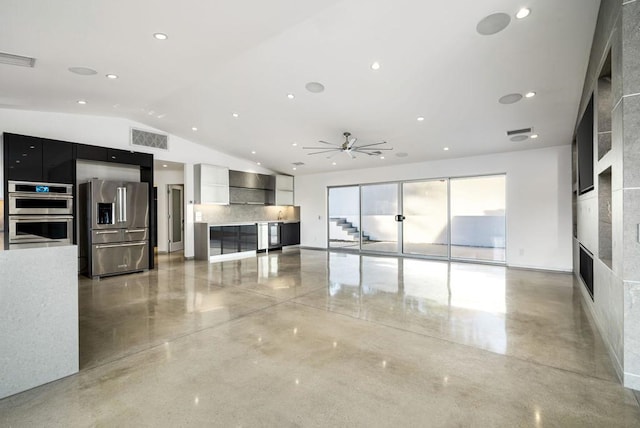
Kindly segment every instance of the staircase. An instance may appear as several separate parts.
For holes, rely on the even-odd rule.
[[[344,239],[351,241],[357,241],[360,237],[360,230],[345,218],[341,217],[331,217],[329,220],[339,227],[347,234],[350,239]],[[370,241],[370,236],[363,232],[362,237],[362,241],[366,242]]]

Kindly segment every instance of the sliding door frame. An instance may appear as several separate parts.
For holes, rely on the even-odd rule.
[[[363,254],[395,256],[433,260],[448,261],[505,266],[507,265],[508,219],[508,185],[506,172],[496,172],[483,174],[437,177],[432,177],[416,179],[399,180],[341,185],[327,186],[326,197],[326,202],[327,250]],[[372,251],[362,247],[362,187],[371,185],[394,184],[398,186],[398,214],[403,215],[404,202],[403,197],[403,183],[434,181],[445,180],[447,184],[447,256],[445,257],[404,252],[403,221],[398,221],[398,243],[396,252]],[[505,176],[505,213],[504,217],[505,255],[505,260],[501,261],[452,257],[451,250],[451,236],[452,232],[451,221],[451,181],[457,179],[490,177]],[[359,242],[357,247],[330,247],[330,210],[329,197],[330,189],[349,187],[358,187],[359,223]]]

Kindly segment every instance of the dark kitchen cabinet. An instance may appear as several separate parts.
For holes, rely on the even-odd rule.
[[[300,225],[299,221],[294,223],[280,223],[280,238],[282,246],[295,245],[300,244]]]
[[[239,230],[240,230],[239,226],[222,226],[222,254],[236,253],[239,252],[240,241]]]
[[[37,138],[5,133],[3,137],[5,156],[6,174],[8,180],[23,181],[42,181],[42,142]]]
[[[126,164],[137,165],[143,167],[153,167],[153,155],[124,150],[114,149],[108,149],[107,157],[109,162],[113,162],[117,163]]]
[[[58,183],[73,184],[74,180],[73,153],[73,147],[71,143],[34,137],[5,133],[3,137],[5,148],[5,168],[7,172],[7,180]]]
[[[76,144],[76,158],[79,160],[88,160],[106,162],[108,161],[108,149],[105,147],[95,146],[83,144]]]
[[[66,142],[48,140],[42,145],[43,161],[43,181],[53,183],[74,183],[74,176],[73,145]]]
[[[257,249],[257,226],[254,224],[250,225],[244,225],[240,226],[240,251],[253,251]]]

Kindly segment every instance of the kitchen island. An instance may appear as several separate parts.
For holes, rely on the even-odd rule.
[[[0,270],[2,277],[0,284],[0,399],[67,376],[79,372],[77,246],[60,246],[58,247],[21,249],[0,251]]]

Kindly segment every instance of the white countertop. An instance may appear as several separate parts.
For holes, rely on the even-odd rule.
[[[215,223],[201,221],[199,222],[194,222],[197,224],[207,224],[211,227],[228,226],[254,225],[258,223],[299,223],[301,220],[260,220],[258,221],[254,221],[250,222],[246,221],[242,222],[237,222]]]

